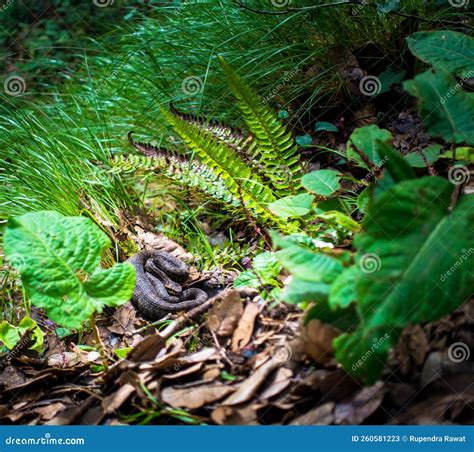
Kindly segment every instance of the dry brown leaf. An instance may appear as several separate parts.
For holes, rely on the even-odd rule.
[[[332,345],[333,339],[341,334],[340,330],[327,323],[324,323],[317,319],[313,319],[306,325],[302,326],[300,338],[304,345],[304,349],[307,354],[318,363],[323,364],[329,361],[333,357],[334,351]]]
[[[358,425],[360,424],[378,409],[385,395],[385,388],[383,382],[378,382],[372,386],[364,388],[357,392],[355,396],[351,397],[351,400],[336,405],[334,416],[334,422],[337,424],[345,424]]]
[[[201,362],[193,365],[185,369],[177,371],[177,372],[171,374],[167,374],[162,377],[165,379],[177,379],[194,373],[202,369],[202,368],[204,364]]]
[[[271,398],[280,393],[290,385],[293,373],[290,369],[284,368],[279,368],[272,376],[268,385],[265,389],[259,396],[259,400],[263,400]]]
[[[103,399],[101,404],[105,414],[109,414],[113,413],[120,408],[123,404],[135,391],[135,386],[129,383],[124,383],[117,391]]]
[[[193,385],[189,387],[172,386],[164,388],[161,392],[161,397],[164,402],[174,407],[180,408],[195,409],[222,399],[234,391],[236,388],[220,383],[214,383],[198,386]]]
[[[47,362],[49,366],[54,367],[59,367],[63,368],[68,367],[72,367],[81,362],[81,358],[79,353],[71,352],[65,352],[61,353],[55,354],[49,356]]]
[[[220,336],[230,336],[236,328],[237,324],[243,313],[243,305],[241,300],[239,291],[231,289],[223,293],[221,300],[215,302],[209,313],[208,322],[209,328],[215,333]]]
[[[254,425],[258,424],[257,419],[257,410],[260,406],[258,405],[249,404],[241,407],[221,406],[218,407],[210,414],[213,421],[220,425]]]
[[[162,350],[166,343],[166,339],[157,333],[157,334],[148,336],[140,342],[128,353],[127,358],[130,361],[138,362],[149,361],[154,360],[158,353]]]
[[[113,315],[114,323],[106,328],[111,332],[120,335],[127,333],[133,333],[135,330],[135,324],[140,322],[136,316],[136,311],[131,302],[125,304],[118,307],[115,311]]]
[[[335,404],[332,402],[328,402],[313,409],[312,409],[303,415],[298,417],[291,422],[290,425],[330,425],[334,420],[334,412]]]
[[[254,327],[256,319],[260,311],[258,307],[255,303],[250,302],[247,303],[242,316],[239,321],[237,328],[234,332],[232,339],[232,350],[236,352],[246,346],[250,340]]]
[[[260,367],[248,378],[239,385],[237,391],[222,402],[222,405],[236,405],[248,401],[256,392],[265,380],[276,368],[281,366],[282,362],[272,359]]]
[[[137,227],[137,243],[140,249],[147,250],[155,250],[164,251],[172,254],[176,257],[182,260],[187,261],[193,258],[192,254],[188,253],[182,246],[162,234],[159,234],[142,230],[141,228]]]

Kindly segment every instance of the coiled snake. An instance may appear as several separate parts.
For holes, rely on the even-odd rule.
[[[197,288],[183,289],[180,283],[184,283],[189,275],[189,267],[184,263],[169,253],[154,251],[143,251],[127,259],[136,269],[136,284],[132,299],[133,304],[142,315],[150,320],[159,320],[168,313],[191,309],[201,304],[207,300],[208,296],[203,290]]]

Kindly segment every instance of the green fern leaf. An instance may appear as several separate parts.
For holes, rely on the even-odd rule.
[[[275,200],[273,193],[242,159],[234,150],[215,138],[212,134],[193,125],[167,111],[162,110],[163,116],[170,124],[178,135],[183,139],[190,150],[196,153],[202,163],[212,169],[213,173],[224,182],[230,192],[236,197],[242,200],[246,207],[253,210],[263,218],[275,220],[273,214],[268,210],[267,205]]]
[[[240,78],[221,56],[219,59],[227,79],[230,88],[236,98],[244,119],[257,145],[253,150],[255,157],[264,167],[276,194],[279,198],[293,193],[297,190],[302,173],[299,153],[291,135],[275,114],[244,81]]]

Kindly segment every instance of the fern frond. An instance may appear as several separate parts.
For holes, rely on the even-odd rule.
[[[217,201],[236,207],[241,206],[240,199],[232,194],[220,178],[215,175],[211,169],[194,161],[187,161],[171,156],[153,156],[149,157],[142,155],[118,155],[113,157],[111,161],[111,172],[115,173],[130,174],[141,171],[149,172],[152,171],[161,175],[171,180],[180,187],[185,187],[197,189],[204,194],[211,197]]]
[[[195,152],[202,163],[212,169],[215,175],[223,180],[229,191],[236,197],[241,198],[248,208],[253,210],[263,218],[275,220],[273,214],[268,210],[267,205],[275,200],[273,193],[263,182],[261,178],[243,161],[235,151],[216,138],[210,133],[195,126],[167,111],[162,110],[163,115],[177,133],[185,142],[189,149]]]
[[[264,167],[254,158],[256,142],[251,135],[245,136],[242,131],[225,125],[216,121],[206,119],[187,113],[182,112],[175,107],[171,102],[170,105],[170,112],[177,117],[209,133],[222,142],[234,150],[246,164],[252,168],[264,182],[268,183],[271,181],[267,180]]]
[[[277,196],[282,197],[295,192],[299,185],[299,181],[302,175],[300,159],[297,147],[294,143],[291,133],[287,132],[285,127],[275,114],[260,98],[236,73],[221,56],[219,59],[227,79],[229,87],[234,95],[243,114],[243,118],[256,142],[257,146],[253,148],[255,158],[263,165]]]

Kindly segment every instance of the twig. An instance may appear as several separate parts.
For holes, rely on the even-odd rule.
[[[91,328],[96,346],[98,350],[101,360],[103,366],[105,371],[108,371],[109,366],[108,365],[108,357],[104,346],[100,337],[100,335],[97,326],[95,322],[94,314],[92,314],[90,318],[90,322]]]

